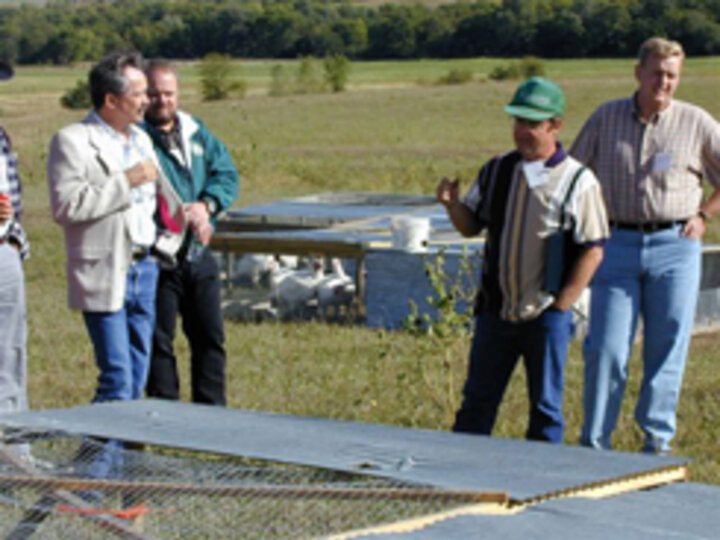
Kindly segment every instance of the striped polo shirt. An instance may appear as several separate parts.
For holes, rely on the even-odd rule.
[[[477,312],[494,315],[512,322],[530,320],[536,317],[554,301],[553,296],[543,290],[546,242],[547,237],[558,229],[560,220],[560,208],[575,174],[583,165],[568,155],[559,144],[555,154],[528,178],[529,165],[523,161],[519,152],[514,151],[495,157],[485,164],[462,202],[475,214],[486,233],[486,239],[480,288],[476,305]],[[572,230],[573,241],[579,245],[591,245],[604,242],[609,235],[608,221],[599,184],[591,171],[586,168],[579,176],[565,210],[565,227]]]
[[[707,179],[715,188],[720,187],[720,127],[713,117],[701,108],[682,101],[672,100],[669,106],[647,122],[643,122],[638,113],[635,96],[602,104],[589,118],[576,139],[569,153],[593,169],[602,186],[610,218],[616,221],[635,223],[655,222],[687,219],[697,214],[702,198],[702,180]]]

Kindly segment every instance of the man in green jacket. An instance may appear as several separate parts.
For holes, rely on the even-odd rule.
[[[238,195],[239,175],[226,147],[197,119],[178,109],[178,74],[173,65],[163,60],[150,61],[147,67],[149,105],[146,112],[144,126],[151,138],[161,167],[186,205],[189,228],[175,268],[161,270],[157,294],[157,317],[153,346],[153,353],[147,387],[147,396],[168,399],[179,399],[179,378],[173,346],[177,313],[181,315],[183,329],[191,348],[191,385],[193,402],[220,405],[226,405],[225,384],[226,358],[220,300],[220,283],[218,266],[207,247],[212,235],[217,215],[231,205]]]

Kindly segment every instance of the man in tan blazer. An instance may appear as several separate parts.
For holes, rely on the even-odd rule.
[[[185,225],[181,201],[159,169],[150,138],[134,124],[141,121],[148,102],[143,60],[138,53],[115,53],[105,57],[92,68],[89,78],[94,109],[86,118],[59,131],[51,140],[47,175],[53,219],[64,229],[67,261],[66,265],[70,308],[81,311],[93,346],[99,374],[94,401],[126,400],[141,398],[147,378],[155,316],[155,298],[158,273],[158,258],[171,259],[180,244]]]

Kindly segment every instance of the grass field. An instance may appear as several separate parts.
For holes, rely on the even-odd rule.
[[[252,204],[294,195],[343,190],[430,193],[441,175],[458,175],[467,183],[484,159],[510,146],[510,122],[502,111],[517,82],[477,82],[461,86],[438,86],[431,83],[453,68],[471,69],[479,81],[502,59],[472,59],[451,61],[373,62],[352,64],[349,92],[272,98],[266,95],[273,61],[245,62],[236,69],[250,83],[247,99],[200,103],[197,78],[192,64],[181,66],[185,108],[198,115],[228,144],[243,176],[240,205]],[[316,324],[227,324],[230,406],[447,430],[458,402],[468,345],[465,338],[446,345],[398,332],[389,333],[348,326]],[[0,86],[0,114],[19,154],[24,182],[25,224],[32,241],[32,256],[25,265],[29,308],[30,397],[34,408],[79,405],[91,400],[96,375],[91,349],[79,316],[67,309],[62,237],[49,215],[44,163],[51,134],[58,128],[81,117],[82,113],[62,110],[57,101],[62,92],[87,75],[87,65],[70,68],[38,67],[19,68],[15,80]],[[720,437],[720,370],[716,369],[718,336],[711,334],[694,339],[681,401],[676,451],[694,458],[693,479],[720,484],[717,441]],[[604,100],[629,94],[633,90],[632,60],[548,61],[548,73],[566,89],[569,107],[562,139],[568,145],[591,110]],[[698,103],[719,118],[717,58],[689,60],[678,97]],[[527,403],[522,372],[518,369],[502,408],[496,432],[498,436],[523,437]],[[576,343],[570,354],[567,376],[567,442],[576,444],[581,416],[582,360]],[[632,408],[637,391],[639,358],[631,363],[632,379],[616,438],[617,448],[637,450],[641,439],[632,421]],[[720,230],[716,225],[708,236],[711,241],[720,239]],[[181,338],[179,349],[185,357],[186,347]]]

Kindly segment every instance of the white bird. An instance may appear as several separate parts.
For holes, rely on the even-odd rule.
[[[281,254],[276,257],[279,262],[281,266],[288,268],[297,268],[298,266],[299,257],[295,255],[285,255]]]
[[[353,279],[346,274],[341,261],[337,258],[332,258],[330,262],[332,270],[319,284],[317,289],[318,301],[321,308],[325,308],[330,306],[349,305],[352,301],[356,292],[356,287]]]
[[[244,255],[240,260],[238,264],[235,279],[238,284],[248,286],[257,287],[264,275],[271,271],[275,261],[274,257],[266,254],[253,253]]]
[[[318,284],[323,280],[324,272],[322,259],[314,259],[310,268],[299,270],[284,269],[279,267],[271,273],[270,280],[273,296],[278,306],[285,311],[292,311],[306,306],[309,301],[316,297]]]
[[[268,272],[263,280],[263,284],[269,288],[271,292],[271,297],[275,302],[280,285],[287,277],[293,274],[295,270],[288,268],[282,266],[278,260],[273,260],[270,265],[269,271]]]

